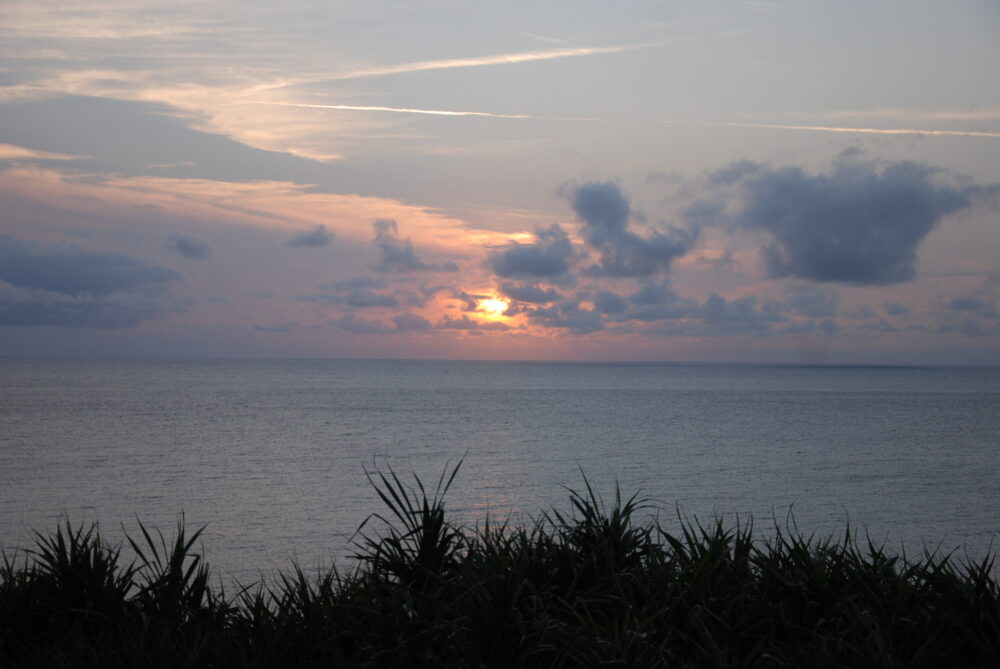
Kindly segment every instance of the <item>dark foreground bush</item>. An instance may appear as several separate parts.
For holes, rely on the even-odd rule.
[[[583,492],[570,492],[571,511],[546,513],[527,526],[490,522],[474,529],[455,527],[444,515],[443,496],[457,472],[456,465],[430,496],[418,479],[412,487],[390,470],[370,477],[388,511],[381,534],[359,534],[356,569],[308,576],[297,567],[272,582],[227,591],[211,588],[208,569],[192,548],[200,532],[188,535],[182,523],[171,540],[140,525],[141,537],[127,539],[137,560],[128,563],[91,528],[58,527],[52,536],[38,535],[35,549],[4,558],[0,570],[0,667],[439,667],[1000,667],[1000,599],[991,556],[975,562],[932,554],[911,561],[846,532],[842,538],[820,540],[784,530],[755,541],[751,524],[684,522],[676,533],[634,519],[644,504],[635,497],[605,504],[584,479]]]

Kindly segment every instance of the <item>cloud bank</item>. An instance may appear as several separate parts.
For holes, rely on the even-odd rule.
[[[161,313],[162,309],[159,299],[165,284],[180,279],[180,275],[171,269],[147,264],[127,256],[29,244],[9,237],[0,237],[0,325],[15,326],[49,326],[108,329],[132,327]]]

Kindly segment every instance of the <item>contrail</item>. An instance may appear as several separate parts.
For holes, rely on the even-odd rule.
[[[728,122],[698,122],[699,125],[792,130],[845,133],[854,133],[896,135],[922,135],[955,136],[1000,138],[1000,133],[996,132],[915,129],[888,129],[847,127],[779,124]],[[672,124],[677,122],[667,121]]]
[[[513,64],[526,62],[615,53],[644,49],[661,46],[661,43],[644,43],[644,44],[601,47],[562,48],[492,55],[488,56],[413,62],[351,71],[326,77],[325,80],[341,80],[381,76],[430,70]]]
[[[417,114],[456,117],[481,117],[507,119],[564,120],[577,121],[592,121],[596,119],[580,117],[546,117],[523,114],[508,114],[474,111],[442,110],[392,107],[384,106],[338,105],[329,105],[256,101],[251,101],[250,104],[256,104],[308,108],[327,109],[347,111],[359,111],[382,112]]]

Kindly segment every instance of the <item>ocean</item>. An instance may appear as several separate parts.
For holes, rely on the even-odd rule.
[[[182,514],[188,529],[205,526],[200,548],[216,574],[245,583],[289,567],[293,559],[307,570],[332,563],[349,566],[353,533],[369,515],[383,510],[365,474],[392,469],[407,481],[415,474],[432,489],[445,468],[463,462],[445,503],[455,521],[473,525],[489,518],[526,522],[548,509],[569,510],[569,489],[582,489],[586,480],[610,503],[617,485],[625,497],[638,493],[665,527],[677,527],[678,517],[753,521],[760,533],[794,523],[800,533],[824,536],[850,528],[915,556],[925,548],[983,554],[1000,536],[1000,368],[818,367],[796,366],[336,360],[0,360],[0,547],[8,553],[32,545],[33,531],[50,532],[61,522],[99,523],[102,533],[116,540],[142,522],[170,534]],[[365,530],[379,531],[374,519]]]

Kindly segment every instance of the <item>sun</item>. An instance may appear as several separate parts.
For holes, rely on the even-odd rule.
[[[509,306],[509,302],[501,299],[494,298],[480,299],[477,304],[477,310],[485,313],[491,317],[501,317]]]

